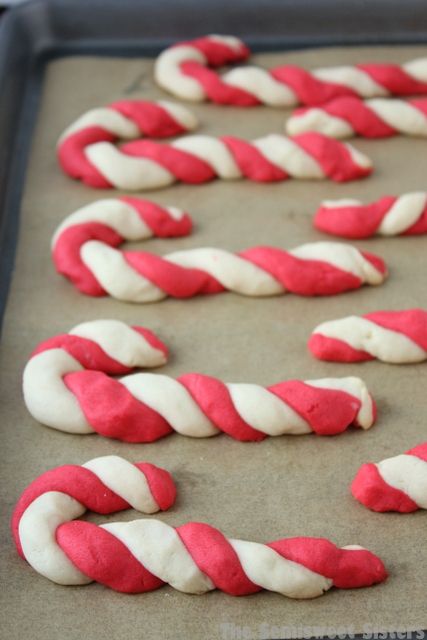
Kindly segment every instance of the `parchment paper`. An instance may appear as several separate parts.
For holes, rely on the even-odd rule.
[[[4,637],[41,639],[76,638],[259,638],[322,633],[322,627],[358,631],[427,628],[427,593],[426,512],[408,516],[372,514],[351,498],[347,487],[361,463],[397,454],[426,439],[426,365],[392,366],[374,362],[356,366],[316,362],[305,349],[312,328],[322,321],[355,313],[426,305],[426,238],[373,239],[353,244],[384,256],[391,270],[386,285],[328,298],[310,299],[289,295],[267,299],[248,299],[231,293],[179,302],[171,300],[143,306],[83,296],[54,272],[49,251],[52,232],[67,214],[88,203],[115,193],[92,190],[63,176],[55,160],[55,143],[62,130],[85,110],[122,97],[166,98],[153,84],[151,60],[77,57],[53,61],[48,67],[22,204],[20,239],[4,327],[0,369],[2,404],[2,537],[5,554],[5,579],[1,593]],[[339,545],[360,543],[380,555],[390,572],[388,582],[374,588],[347,591],[334,590],[314,601],[296,601],[268,592],[245,598],[233,598],[216,591],[204,596],[188,596],[167,587],[146,595],[126,596],[94,584],[83,587],[60,587],[39,576],[15,552],[7,525],[14,505],[23,489],[44,470],[66,463],[82,463],[96,456],[113,453],[134,461],[147,460],[169,469],[177,480],[179,496],[175,507],[158,517],[175,526],[190,520],[209,522],[229,536],[267,542],[284,536],[326,536]],[[39,425],[29,416],[22,401],[21,374],[31,350],[42,340],[86,320],[107,317],[151,327],[171,347],[172,357],[162,372],[173,376],[196,370],[230,381],[267,385],[290,378],[356,375],[365,378],[378,403],[379,421],[371,431],[352,430],[334,438],[310,436],[270,438],[259,444],[237,442],[226,436],[196,440],[174,435],[150,445],[130,445],[96,436],[72,436]],[[381,141],[355,141],[355,145],[375,161],[376,173],[367,180],[339,185],[324,181],[290,181],[272,185],[218,181],[202,186],[179,186],[144,194],[157,202],[182,207],[192,214],[196,227],[192,237],[174,240],[151,240],[139,246],[160,253],[186,248],[211,245],[237,250],[262,243],[290,248],[304,242],[331,239],[312,229],[311,218],[322,198],[357,197],[367,202],[382,195],[426,188],[427,141],[400,137]],[[245,110],[204,105],[189,105],[200,118],[202,133],[240,135],[250,138],[281,130],[288,111],[263,107]],[[315,50],[296,53],[258,56],[258,62],[268,66],[287,61],[311,66],[374,60],[404,61],[427,53],[425,48],[381,48]],[[107,518],[86,516],[95,522],[136,519],[140,514],[130,510]]]

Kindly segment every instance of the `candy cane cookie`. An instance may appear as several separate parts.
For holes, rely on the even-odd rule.
[[[93,460],[81,466],[69,465],[51,470],[38,478],[23,493],[13,514],[12,531],[18,552],[39,574],[61,585],[85,585],[94,581],[120,592],[129,593],[144,593],[167,584],[184,593],[201,594],[217,589],[234,596],[250,595],[265,589],[293,598],[312,598],[320,596],[333,587],[348,589],[371,586],[387,579],[387,572],[381,560],[371,552],[357,545],[339,548],[327,539],[298,537],[278,540],[265,544],[229,538],[210,525],[193,521],[176,528],[155,519],[141,519],[128,522],[111,522],[99,525],[77,519],[88,509],[98,513],[109,514],[130,507],[148,513],[171,506],[176,495],[173,482],[168,473],[146,463],[131,464],[115,455]]]
[[[162,300],[168,296],[186,298],[201,294],[212,294],[229,290],[246,296],[269,296],[282,294],[287,291],[302,295],[331,295],[357,288],[364,284],[380,285],[386,277],[386,266],[379,257],[344,244],[329,242],[307,244],[288,251],[272,247],[254,247],[236,254],[217,248],[203,248],[172,252],[162,257],[142,251],[120,251],[117,247],[124,240],[144,239],[155,231],[158,209],[149,221],[151,227],[147,230],[147,219],[141,220],[141,212],[147,206],[133,199],[127,198],[115,201],[101,201],[68,216],[55,233],[52,243],[52,256],[57,271],[69,279],[83,293],[95,296],[108,295],[123,301],[144,303]],[[191,221],[176,211],[172,213],[160,211],[161,223],[177,236],[190,232]]]
[[[108,376],[130,373],[131,368],[160,365],[165,361],[164,347],[149,334],[149,342],[143,329],[130,327],[116,321],[91,321],[75,327],[69,334],[63,334],[44,341],[35,349],[24,371],[23,390],[26,407],[36,420],[53,428],[71,433],[90,434],[96,432],[104,436],[131,442],[152,442],[174,431],[192,437],[209,437],[224,432],[237,440],[258,441],[268,436],[313,433],[320,435],[335,435],[352,425],[366,430],[373,425],[376,415],[375,404],[364,382],[354,377],[305,381],[290,380],[265,388],[255,384],[227,384],[207,375],[188,373],[176,379],[160,374],[136,373],[116,379]]]
[[[407,451],[403,454],[382,460],[378,463],[366,463],[361,466],[354,479],[351,486],[351,491],[354,497],[365,506],[374,511],[380,512],[395,511],[402,513],[408,513],[421,509],[427,509],[427,441]]]
[[[316,212],[313,222],[314,226],[321,231],[337,236],[354,239],[370,237],[374,235],[386,236],[407,235],[419,235],[427,233],[427,195],[425,191],[404,194],[400,196],[385,196],[372,203],[366,205],[357,200],[347,199],[332,201],[324,201]]]
[[[110,184],[89,157],[92,146],[101,142],[110,144],[118,140],[129,140],[145,136],[160,138],[174,136],[196,129],[198,123],[194,115],[187,109],[181,105],[167,101],[149,102],[141,100],[121,100],[104,107],[92,109],[81,116],[63,132],[58,142],[57,149],[58,160],[64,172],[75,179],[79,179],[92,187],[101,188],[108,188]]]
[[[312,354],[318,359],[339,362],[357,362],[377,359],[387,363],[395,364],[404,363],[418,363],[427,360],[427,311],[420,309],[410,309],[401,311],[379,311],[360,316],[350,316],[336,320],[324,322],[315,328],[308,342],[308,346]]]
[[[190,135],[179,137],[169,144],[141,139],[126,143],[119,148],[108,141],[94,142],[84,148],[85,160],[72,175],[93,187],[112,188],[134,191],[163,188],[178,182],[189,184],[202,184],[216,179],[233,180],[244,178],[254,181],[268,183],[286,180],[290,178],[305,179],[328,179],[338,182],[342,182],[364,178],[372,173],[372,164],[370,159],[348,143],[344,143],[314,131],[291,138],[273,133],[254,140],[246,140],[232,136],[213,137],[206,135]],[[93,173],[103,178],[98,180],[91,179]]]
[[[340,96],[359,96],[363,98],[395,96],[409,96],[427,93],[427,58],[411,60],[402,65],[386,63],[368,63],[307,70],[295,65],[282,65],[269,70],[254,66],[239,66],[219,75],[214,69],[222,66],[246,61],[250,54],[248,47],[235,36],[209,35],[204,37],[178,43],[164,50],[155,61],[155,79],[162,88],[180,98],[192,101],[208,100],[222,105],[251,106],[262,104],[277,107],[287,107],[299,104],[314,105],[323,104]]]
[[[309,131],[315,131],[339,139],[357,136],[369,138],[382,138],[402,134],[418,137],[427,137],[427,98],[421,98],[409,100],[376,98],[365,101],[354,97],[340,97],[321,106],[297,109],[287,121],[285,127],[288,135],[299,135]]]

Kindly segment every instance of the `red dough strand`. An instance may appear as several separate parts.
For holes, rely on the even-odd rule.
[[[324,403],[319,403],[318,389],[311,387],[303,382],[297,380],[293,380],[271,386],[269,390],[283,400],[308,422],[313,430],[318,435],[332,435],[344,431],[350,420],[354,420],[354,411],[360,409],[361,405],[360,401],[354,404],[350,401],[351,395],[333,390],[323,389]],[[377,412],[373,401],[373,413]],[[329,402],[326,401],[328,394],[330,398]],[[330,410],[333,405],[333,412]]]
[[[387,137],[395,135],[396,130],[384,121],[360,99],[356,98],[347,97],[334,100],[322,106],[323,110],[330,115],[340,118],[348,122],[356,134],[369,138],[376,138]],[[304,113],[304,109],[295,113]]]
[[[239,255],[252,262],[261,268],[267,271],[283,285],[284,289],[300,295],[310,296],[325,295],[333,295],[348,290],[360,288],[360,280],[357,276],[339,269],[325,261],[315,260],[302,260],[283,250],[271,247],[255,247],[239,253]],[[386,271],[382,262],[381,271]]]
[[[330,337],[326,337],[315,332],[310,338],[308,342],[308,348],[315,357],[321,360],[345,362],[360,362],[373,360],[376,358],[364,350],[355,349],[342,340]]]
[[[233,63],[245,61],[250,55],[250,49],[244,43],[239,41],[232,47],[218,39],[206,37],[199,38],[175,44],[176,47],[185,46],[190,46],[195,48],[205,55],[209,65],[213,67],[218,67]]]
[[[170,145],[159,143],[149,140],[138,140],[122,145],[121,150],[123,154],[139,158],[145,158],[154,161],[166,169],[175,176],[176,180],[181,181],[187,184],[198,184],[210,181],[216,177],[214,169],[205,161],[191,153],[175,148]]]
[[[85,371],[83,376],[78,373],[70,373],[65,376],[64,382],[67,387],[77,398],[86,418],[93,429],[102,436],[121,440],[129,443],[152,442],[172,433],[173,429],[161,415],[137,399],[118,381],[110,378],[101,371]]]
[[[90,126],[69,135],[60,142],[57,152],[60,165],[64,172],[76,180],[80,179],[88,185],[95,188],[111,188],[112,185],[94,165],[89,161],[84,153],[84,149],[88,146],[100,142],[113,142],[115,138],[112,134],[98,126]]]
[[[321,205],[317,211],[314,218],[314,226],[321,231],[342,237],[354,239],[365,238],[372,236],[376,233],[387,213],[398,199],[389,195],[381,198],[377,201],[367,205],[355,204],[341,204],[339,200],[334,206],[329,205],[327,206]],[[425,215],[425,232],[427,232],[427,212]],[[406,233],[410,234],[409,229]]]
[[[176,265],[159,256],[142,251],[134,252],[124,252],[125,260],[136,272],[145,278],[163,291],[169,296],[176,298],[188,298],[202,294],[213,294],[225,291],[225,288],[213,277],[210,274],[195,268],[187,268]]]
[[[337,182],[345,182],[349,180],[364,178],[372,172],[372,168],[357,164],[350,152],[349,148],[343,145],[337,146],[337,141],[327,136],[319,134],[315,132],[306,132],[291,138],[305,151],[318,162],[326,176]]]
[[[190,217],[186,212],[182,213],[181,217],[172,217],[170,210],[160,205],[148,200],[129,196],[122,196],[117,199],[126,203],[135,209],[140,217],[151,230],[153,235],[160,238],[167,238],[187,236],[192,232],[192,221]]]
[[[299,103],[312,106],[327,103],[338,96],[355,96],[356,94],[351,88],[322,80],[318,79],[308,71],[300,67],[293,65],[284,65],[272,69],[270,72],[273,78],[291,88],[297,97]]]
[[[383,581],[386,575],[384,566],[380,560],[370,552],[364,549],[345,550],[345,553],[329,541],[321,538],[290,538],[273,542],[268,545],[285,558],[301,564],[310,570],[330,578],[335,586],[341,588],[354,588],[369,584],[373,584]]]
[[[216,72],[211,70],[196,62],[183,62],[180,68],[185,75],[193,78],[198,81],[203,88],[208,99],[220,105],[230,105],[242,107],[254,106],[260,104],[259,100],[248,92],[237,87],[233,87],[224,83]]]
[[[56,532],[56,539],[61,548],[72,562],[81,572],[92,580],[119,592],[133,594],[151,591],[163,586],[164,582],[152,574],[137,560],[120,540],[105,530],[89,522],[81,521],[73,521],[60,525]]]
[[[384,481],[376,465],[372,463],[363,464],[359,470],[351,485],[351,491],[356,500],[367,506],[372,510],[380,512],[395,511],[403,513],[409,513],[417,510],[418,506],[414,501],[401,490],[393,488]]]
[[[260,103],[257,99],[249,93],[236,87],[232,87],[224,83],[217,73],[207,68],[201,63],[193,61],[189,61],[181,63],[181,68],[184,74],[197,80],[203,87],[209,99],[220,104],[232,104],[238,106],[249,106]],[[220,42],[208,38],[202,37],[191,41],[181,43],[177,46],[181,45],[194,47],[204,55],[208,64],[212,67],[220,67],[225,65],[244,61],[249,57],[250,53],[249,49],[242,43],[237,47],[230,47]]]
[[[371,76],[373,80],[386,89],[392,95],[410,96],[417,94],[423,94],[427,93],[427,83],[418,81],[400,66],[395,64],[375,63],[359,63],[357,67]]]
[[[186,127],[175,118],[161,104],[152,102],[144,101],[122,100],[110,104],[109,108],[117,111],[135,123],[138,127],[141,135],[161,138],[179,135],[187,131]]]
[[[225,143],[232,154],[242,173],[248,179],[257,182],[273,182],[286,180],[289,176],[286,172],[271,162],[253,145],[249,142],[233,136],[224,136],[220,139]]]
[[[198,522],[191,522],[176,528],[177,532],[199,569],[210,577],[216,588],[230,595],[237,596],[249,595],[261,591],[260,587],[249,580],[242,567],[237,554],[223,534],[217,529],[207,524]]]

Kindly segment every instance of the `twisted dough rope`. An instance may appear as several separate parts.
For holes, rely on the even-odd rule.
[[[427,136],[427,97],[408,101],[397,99],[372,99],[364,101],[358,98],[348,97],[342,97],[331,101],[321,107],[301,108],[296,110],[286,123],[286,132],[291,135],[298,135],[310,131],[316,131],[335,138],[347,138],[355,136],[360,136],[368,138],[380,138],[403,134],[423,137]]]
[[[206,524],[193,522],[174,528],[156,519],[142,519],[131,522],[116,522],[100,525],[73,519],[79,517],[87,508],[99,513],[108,514],[131,506],[138,510],[153,512],[152,498],[147,494],[146,467],[139,471],[144,463],[131,464],[115,456],[93,460],[81,467],[73,466],[60,467],[44,474],[25,490],[15,509],[12,526],[17,549],[36,571],[53,581],[65,585],[82,585],[94,581],[121,592],[136,593],[151,591],[167,583],[183,593],[203,594],[216,588],[234,596],[254,594],[264,588],[292,598],[313,598],[321,595],[332,587],[351,588],[370,586],[386,579],[387,573],[382,561],[371,552],[356,545],[340,548],[323,538],[288,538],[265,544],[227,538],[218,530]],[[167,472],[149,465],[150,475],[161,473],[158,484],[167,484],[162,490],[167,496],[160,508],[166,509],[174,502],[175,488]]]
[[[53,258],[57,271],[67,277],[84,293],[95,296],[105,295],[106,291],[92,272],[90,259],[86,267],[85,258],[87,249],[102,243],[107,247],[116,247],[126,240],[134,241],[157,237],[163,238],[185,236],[192,232],[192,222],[188,214],[174,207],[163,207],[150,201],[131,197],[122,197],[99,200],[79,209],[65,218],[54,234],[51,245]],[[132,288],[135,278],[130,267],[126,268],[127,263],[120,253],[111,249],[111,268],[117,273],[104,276],[101,280],[111,277],[115,280],[118,273],[122,272],[122,278],[119,284],[122,289]]]
[[[366,205],[357,200],[346,199],[333,201],[324,201],[316,212],[314,219],[314,226],[318,229],[330,234],[347,238],[366,238],[376,234],[384,236],[407,235],[417,235],[427,233],[427,192],[414,192],[398,196],[385,196],[374,202]]]
[[[375,404],[364,382],[358,378],[331,378],[304,382],[295,380],[279,383],[267,388],[252,384],[226,384],[215,378],[195,373],[186,374],[175,380],[164,375],[139,373],[116,379],[107,376],[129,372],[130,367],[161,364],[163,354],[159,351],[151,353],[154,357],[147,358],[146,346],[136,331],[117,321],[91,321],[75,328],[70,332],[41,342],[24,369],[23,388],[26,406],[35,419],[53,428],[68,432],[86,434],[95,433],[129,442],[152,442],[174,431],[190,437],[210,437],[222,431],[239,440],[248,441],[262,440],[268,435],[315,433],[322,435],[338,434],[351,425],[369,430],[376,416]]]
[[[193,40],[179,43],[163,51],[157,59],[154,72],[156,81],[162,88],[180,98],[195,101],[209,100],[221,104],[248,106],[263,104],[271,106],[294,106],[298,104],[316,105],[325,103],[339,96],[360,96],[366,98],[378,96],[427,94],[427,58],[416,59],[402,65],[375,63],[325,68],[309,71],[294,65],[284,65],[268,70],[253,66],[237,67],[220,76],[208,67],[218,67],[246,60],[251,53],[241,40],[232,36],[209,35]]]
[[[58,142],[57,151],[59,163],[65,173],[76,179],[80,179],[91,187],[106,188],[111,186],[104,176],[91,161],[90,154],[91,147],[102,142],[111,143],[119,139],[131,139],[138,138],[142,135],[153,137],[171,137],[195,129],[198,123],[194,115],[183,106],[166,101],[150,102],[139,100],[121,100],[104,107],[92,109],[80,117],[64,131]]]
[[[415,447],[400,455],[383,460],[378,463],[369,463],[362,465],[352,483],[351,490],[353,495],[357,500],[370,509],[378,512],[395,511],[403,513],[407,513],[422,509],[427,509],[427,442]]]
[[[230,136],[214,137],[203,135],[190,135],[179,138],[169,144],[163,144],[148,140],[137,140],[122,145],[119,149],[110,142],[99,142],[86,146],[83,153],[85,161],[79,164],[76,159],[73,177],[80,178],[90,186],[112,187],[132,191],[162,188],[179,181],[189,184],[200,184],[216,179],[233,180],[245,177],[256,182],[269,182],[282,181],[290,178],[313,179],[329,179],[341,182],[367,177],[372,171],[372,163],[368,158],[352,146],[314,132],[291,138],[278,134],[272,134],[250,141]],[[102,177],[102,183],[92,178],[93,171]]]
[[[427,359],[427,311],[420,309],[412,309],[401,311],[381,311],[370,313],[360,317],[356,316],[349,316],[341,319],[324,322],[315,328],[308,342],[309,349],[315,357],[321,360],[344,362],[355,362],[377,359],[389,363],[414,363],[421,362]]]
[[[71,555],[68,544],[63,544],[64,523],[81,516],[88,508],[100,514],[108,514],[130,508],[149,514],[168,509],[175,502],[176,490],[172,477],[167,471],[146,462],[131,463],[118,456],[111,455],[93,459],[82,465],[64,465],[44,473],[28,486],[21,496],[15,508],[11,522],[12,532],[18,552],[38,573],[59,584],[86,584],[93,580],[76,568],[78,564],[72,557],[81,555],[87,559],[88,548],[82,539],[76,540],[76,547]],[[108,546],[108,536],[106,536],[107,544],[90,558],[94,571],[100,571],[111,580],[120,580],[120,571],[125,568],[131,570],[132,566],[122,561],[118,567],[114,558],[122,546],[115,540]],[[80,526],[89,531],[96,525],[76,521],[70,529]],[[134,574],[133,579],[142,581],[144,574],[140,569]],[[126,576],[130,581],[133,576]]]
[[[382,283],[386,276],[386,266],[379,257],[344,244],[329,242],[310,243],[288,251],[270,247],[254,247],[236,254],[218,248],[202,248],[174,252],[161,257],[145,252],[119,251],[116,247],[121,241],[142,239],[157,231],[156,223],[157,209],[150,220],[151,230],[147,228],[146,219],[141,221],[141,212],[156,205],[127,198],[119,200],[100,201],[78,211],[66,218],[54,235],[52,246],[53,258],[57,271],[71,280],[79,290],[86,294],[96,296],[108,294],[120,300],[144,303],[161,300],[167,297],[186,298],[199,294],[213,294],[228,290],[251,296],[268,296],[282,294],[287,291],[303,295],[331,295],[360,287],[364,284],[377,285]],[[166,218],[168,230],[180,235],[190,232],[191,224],[188,216],[177,220]],[[166,214],[160,210],[162,220]]]

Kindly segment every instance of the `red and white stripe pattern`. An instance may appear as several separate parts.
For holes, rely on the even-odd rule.
[[[163,51],[155,63],[155,79],[162,88],[180,98],[193,101],[208,100],[222,105],[251,106],[262,104],[277,107],[287,107],[299,104],[314,105],[323,104],[340,96],[349,96],[367,98],[395,95],[400,96],[427,94],[427,58],[416,59],[401,65],[386,63],[369,63],[307,70],[295,65],[283,65],[268,70],[254,66],[238,66],[220,76],[213,68],[245,61],[251,53],[242,41],[233,36],[209,35],[192,40],[179,43]]]
[[[357,136],[369,138],[382,138],[402,134],[418,137],[427,137],[427,98],[422,98],[409,100],[376,98],[364,101],[358,98],[348,97],[341,97],[319,107],[301,108],[295,111],[286,123],[286,132],[291,135],[299,135],[312,130],[339,139]]]
[[[162,138],[178,135],[196,128],[198,123],[194,115],[181,105],[166,101],[150,102],[139,100],[121,100],[104,107],[92,109],[80,117],[64,131],[59,140],[57,150],[59,162],[64,172],[73,178],[81,180],[90,186],[100,188],[106,188],[112,186],[91,160],[90,153],[92,146],[102,142],[110,144],[120,139],[129,140],[145,136]]]
[[[115,401],[112,388],[105,411],[97,393],[97,372],[103,371],[102,378],[107,378],[106,374],[115,376],[129,373],[134,367],[156,367],[164,364],[167,359],[167,348],[150,330],[140,327],[131,327],[117,320],[97,320],[83,323],[75,327],[67,334],[60,334],[41,343],[33,353],[24,371],[23,380],[24,401],[33,417],[44,424],[72,433],[89,433],[93,432],[70,385],[74,374],[91,369],[91,379],[92,403],[97,406],[104,423],[105,434],[110,428],[114,430],[114,413]],[[147,424],[147,432],[151,428]]]
[[[77,538],[73,554],[69,554],[69,545],[61,543],[64,524],[81,516],[88,509],[100,514],[108,514],[131,508],[149,514],[168,509],[175,501],[176,489],[172,478],[168,472],[147,462],[131,463],[116,455],[94,458],[83,465],[66,465],[55,468],[43,474],[28,486],[21,496],[15,508],[12,519],[12,532],[18,552],[40,574],[59,584],[76,585],[90,583],[94,578],[81,571],[73,560],[73,555],[88,555],[83,540]],[[115,563],[115,555],[119,554],[121,545],[112,539],[109,546],[104,546],[100,554],[91,556],[93,571],[100,571],[111,578],[119,578],[124,562],[119,567]],[[75,522],[68,525],[70,531],[83,527],[90,533],[95,526],[86,522]],[[140,570],[135,576],[127,576],[128,580],[141,578]]]
[[[290,292],[306,296],[331,295],[358,288],[364,284],[380,285],[386,277],[386,266],[379,257],[344,244],[331,242],[320,242],[303,245],[291,250],[284,250],[272,247],[254,247],[236,254],[217,248],[201,248],[173,252],[162,257],[142,251],[120,251],[116,246],[123,240],[135,240],[144,238],[153,231],[147,230],[145,220],[140,221],[140,213],[147,203],[139,206],[139,214],[130,209],[138,202],[125,199],[125,201],[100,201],[69,216],[55,233],[52,244],[53,258],[57,271],[68,278],[85,294],[98,296],[107,294],[122,301],[145,303],[162,300],[167,297],[187,298],[200,294],[213,294],[228,290],[248,296],[271,296]],[[188,217],[175,218],[171,220],[167,217],[168,229],[181,234],[188,233],[192,227]]]
[[[124,272],[120,288],[126,291],[126,299],[138,297],[135,288],[136,275],[132,279],[131,268],[126,269],[125,254],[112,250],[125,241],[137,241],[155,237],[163,238],[184,236],[190,234],[192,229],[192,221],[188,215],[175,207],[164,207],[147,200],[129,197],[122,197],[99,200],[82,208],[69,215],[57,229],[52,240],[52,253],[55,266],[58,272],[71,280],[80,291],[89,295],[97,296],[106,295],[106,290],[91,270],[90,263],[86,267],[84,246],[90,247],[98,243],[112,248],[111,260],[113,269]],[[139,280],[136,284],[136,290],[141,288],[142,284]],[[116,277],[112,271],[113,282]],[[104,273],[104,280],[109,276]],[[132,290],[127,292],[127,286]]]
[[[104,436],[131,442],[152,442],[175,431],[190,437],[209,437],[224,432],[236,439],[244,441],[258,441],[268,436],[313,433],[320,435],[334,435],[342,432],[351,425],[368,430],[373,424],[376,416],[375,404],[364,382],[354,377],[305,381],[290,380],[265,388],[255,384],[229,384],[202,374],[190,373],[175,379],[159,374],[137,373],[116,379],[108,376],[130,372],[131,367],[155,366],[164,362],[164,352],[147,344],[139,329],[131,329],[121,323],[112,321],[92,321],[76,327],[72,332],[46,340],[35,350],[24,371],[23,388],[26,406],[35,419],[53,428],[72,433],[88,434],[96,432]],[[113,352],[114,360],[105,354]]]
[[[352,239],[366,238],[376,235],[384,236],[411,235],[419,235],[427,233],[427,192],[417,192],[407,193],[400,196],[385,196],[372,203],[366,205],[357,200],[347,199],[332,201],[324,201],[315,214],[313,223],[316,228],[329,234]]]
[[[421,509],[427,509],[427,441],[407,451],[403,454],[382,460],[378,463],[367,463],[361,466],[351,485],[351,492],[356,499],[371,510],[379,512],[395,511],[402,513],[409,513]]]
[[[323,538],[287,538],[264,544],[229,538],[210,525],[194,522],[175,528],[155,519],[141,519],[129,522],[111,522],[101,525],[76,519],[87,509],[106,515],[130,507],[150,513],[171,506],[175,497],[175,487],[168,473],[146,463],[131,464],[115,456],[93,460],[80,467],[70,465],[47,472],[31,484],[22,495],[14,512],[12,528],[18,551],[38,573],[55,582],[64,585],[83,585],[95,581],[115,590],[126,593],[139,593],[151,591],[167,583],[183,593],[201,594],[217,589],[234,596],[249,595],[265,589],[293,598],[315,598],[333,587],[344,588],[367,587],[386,580],[387,572],[381,560],[371,552],[357,545],[340,548]]]
[[[387,363],[395,364],[404,363],[418,363],[427,360],[427,311],[420,308],[400,311],[379,311],[360,316],[349,316],[341,319],[324,322],[315,328],[310,338],[308,345],[311,352],[317,359],[340,362],[357,362],[377,359]]]
[[[204,135],[189,135],[178,138],[169,144],[140,139],[124,144],[119,148],[107,141],[91,143],[85,149],[85,162],[74,176],[95,187],[109,187],[132,191],[163,188],[178,182],[189,184],[201,184],[215,179],[230,180],[245,178],[254,181],[268,183],[286,180],[290,178],[307,179],[329,179],[340,182],[358,179],[368,176],[373,171],[370,159],[349,144],[341,142],[315,132],[310,132],[291,138],[278,134],[272,134],[250,141],[232,136],[215,137]],[[102,180],[96,181],[86,178],[87,170],[95,170]]]

